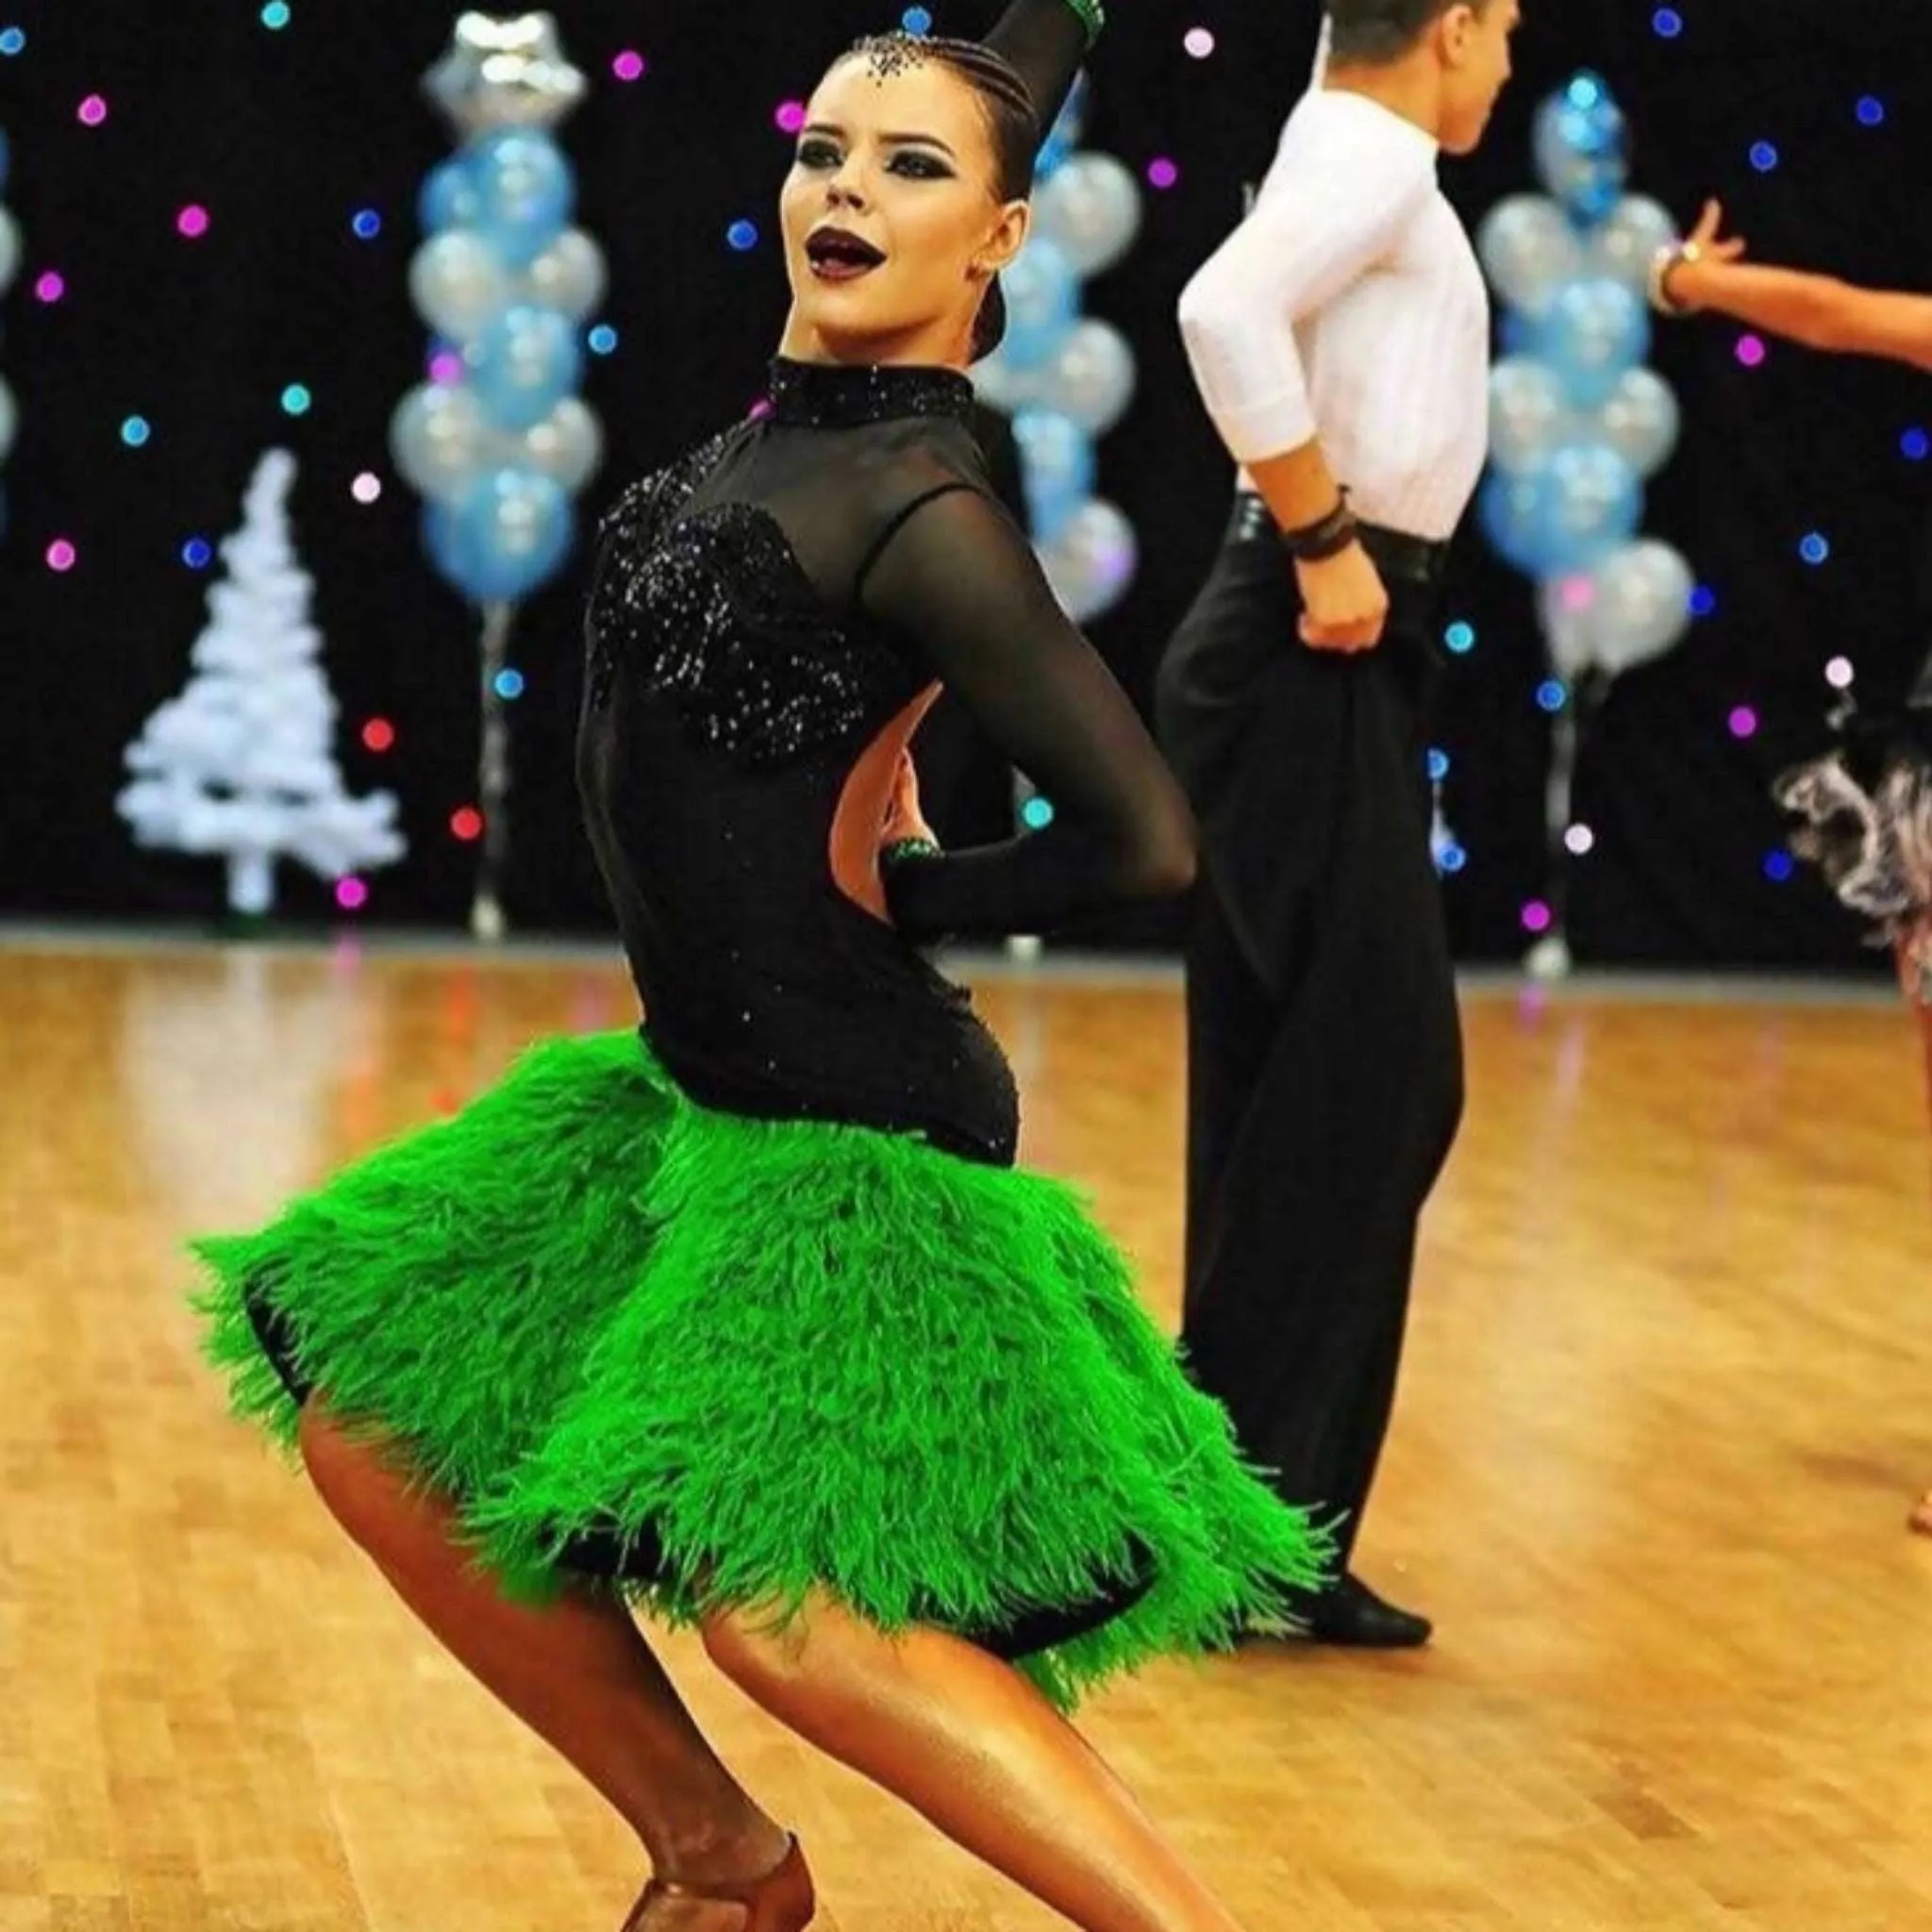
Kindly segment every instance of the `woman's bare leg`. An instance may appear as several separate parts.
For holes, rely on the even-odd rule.
[[[783,1632],[764,1632],[756,1614],[723,1613],[706,1624],[706,1647],[722,1670],[760,1705],[804,1738],[914,1807],[939,1829],[1088,1932],[1241,1932],[1238,1924],[1192,1874],[1108,1766],[1025,1677],[989,1654],[946,1634],[924,1629],[890,1639],[833,1603],[820,1600]]]
[[[786,1853],[787,1836],[754,1803],[713,1753],[622,1604],[584,1591],[540,1609],[504,1599],[459,1537],[454,1507],[413,1487],[397,1455],[343,1427],[318,1399],[310,1401],[302,1418],[299,1446],[324,1503],[431,1633],[494,1695],[565,1757],[624,1817],[642,1842],[658,1874],[691,1883],[759,1875]]]

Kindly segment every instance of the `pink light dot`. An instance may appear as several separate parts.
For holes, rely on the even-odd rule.
[[[646,74],[648,64],[643,56],[635,50],[626,49],[619,53],[612,61],[612,72],[618,80],[628,83],[638,81]]]
[[[1577,613],[1590,609],[1595,601],[1596,588],[1593,579],[1587,575],[1578,575],[1562,579],[1558,587],[1558,599],[1565,612]]]
[[[1763,339],[1752,334],[1747,334],[1740,339],[1736,350],[1737,358],[1744,367],[1756,369],[1767,360],[1768,351]]]
[[[357,502],[366,505],[375,503],[382,495],[382,482],[373,472],[363,472],[356,477],[351,486],[351,494]]]
[[[104,97],[98,94],[91,94],[80,104],[77,116],[82,125],[92,127],[101,125],[108,117],[108,104]]]
[[[1835,689],[1841,690],[1849,689],[1855,680],[1854,667],[1848,658],[1837,656],[1827,663],[1824,672],[1825,680]]]
[[[768,397],[761,396],[754,401],[748,411],[749,420],[762,421],[774,414],[774,405]]]
[[[432,356],[427,366],[432,383],[443,386],[453,386],[463,381],[465,370],[464,359],[459,352],[446,351]]]
[[[1541,901],[1531,901],[1523,908],[1521,918],[1524,928],[1532,933],[1541,933],[1549,929],[1553,922],[1553,915],[1550,908]]]
[[[1197,59],[1205,59],[1211,56],[1217,44],[1215,36],[1210,29],[1205,26],[1195,26],[1188,31],[1184,38],[1184,46],[1189,55]]]
[[[207,209],[199,205],[189,205],[182,209],[176,219],[177,231],[186,239],[196,240],[206,235],[210,225],[210,218]]]
[[[1580,824],[1570,825],[1565,834],[1564,841],[1567,851],[1575,856],[1586,856],[1595,848],[1595,835],[1590,826]]]
[[[369,895],[366,884],[358,878],[350,876],[340,879],[336,884],[335,892],[336,901],[341,908],[352,911],[360,909],[366,903]]]
[[[1754,736],[1758,727],[1758,719],[1754,709],[1747,706],[1738,706],[1729,713],[1728,727],[1734,738],[1744,740]]]
[[[1162,157],[1151,161],[1146,171],[1149,183],[1158,190],[1168,190],[1175,185],[1179,176],[1179,170],[1174,160]]]
[[[794,99],[782,102],[774,111],[774,124],[782,131],[789,135],[795,135],[805,126],[807,118],[807,104]]]
[[[42,274],[35,282],[35,295],[43,304],[49,305],[59,302],[67,291],[64,278],[58,272],[49,271]]]
[[[58,573],[64,573],[73,569],[77,560],[77,551],[71,540],[58,539],[50,543],[45,554],[45,559],[49,568]]]

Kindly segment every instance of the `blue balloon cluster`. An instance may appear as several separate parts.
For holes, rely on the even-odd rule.
[[[1130,248],[1141,222],[1141,190],[1130,171],[1113,156],[1078,149],[1089,92],[1082,75],[1036,160],[1035,226],[1023,253],[1002,277],[1008,314],[1007,335],[999,351],[974,371],[982,396],[1013,417],[1033,537],[1049,578],[1069,612],[1083,622],[1108,609],[1125,592],[1139,564],[1132,525],[1117,506],[1095,494],[1097,439],[1117,424],[1132,399],[1138,375],[1125,338],[1110,325],[1081,313],[1082,282],[1112,267]]]
[[[1565,680],[1594,667],[1613,675],[1670,648],[1689,625],[1690,567],[1665,544],[1635,541],[1644,512],[1644,481],[1670,458],[1681,420],[1674,394],[1645,364],[1652,340],[1645,289],[1654,256],[1677,239],[1672,216],[1655,201],[1627,192],[1627,122],[1600,76],[1585,72],[1541,105],[1536,119],[1535,161],[1547,195],[1514,195],[1491,209],[1478,235],[1478,253],[1502,301],[1504,355],[1491,377],[1491,470],[1478,503],[1481,526],[1501,557],[1543,586],[1542,609],[1554,661]]]
[[[525,125],[487,128],[425,177],[418,204],[425,238],[410,265],[411,296],[435,336],[430,380],[405,396],[391,423],[391,449],[399,469],[425,497],[425,541],[439,574],[477,605],[518,602],[554,575],[570,554],[575,532],[575,496],[595,473],[602,456],[601,426],[577,394],[584,369],[583,326],[606,291],[606,262],[594,240],[572,225],[576,186],[571,163],[547,130]]]

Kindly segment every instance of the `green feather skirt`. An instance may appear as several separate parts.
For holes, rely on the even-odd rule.
[[[259,1233],[198,1241],[211,1358],[229,1375],[234,1406],[292,1449],[301,1402],[320,1389],[335,1413],[404,1447],[419,1480],[456,1498],[479,1557],[511,1595],[536,1601],[588,1579],[677,1624],[726,1607],[790,1614],[824,1591],[886,1630],[937,1624],[1015,1659],[1064,1709],[1093,1683],[1153,1657],[1217,1650],[1246,1627],[1284,1625],[1291,1592],[1320,1581],[1326,1539],[1241,1460],[1224,1412],[1189,1382],[1174,1349],[1137,1303],[1124,1261],[1063,1184],[940,1152],[922,1140],[850,1125],[746,1119],[696,1106],[629,1033],[545,1042],[459,1115],[414,1132],[344,1169]]]

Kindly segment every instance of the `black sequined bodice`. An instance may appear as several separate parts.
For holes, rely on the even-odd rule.
[[[971,384],[945,370],[824,368],[780,361],[773,371],[770,411],[718,437],[625,491],[606,522],[587,621],[588,678],[578,761],[589,828],[617,910],[655,1050],[700,1102],[761,1115],[825,1117],[924,1133],[972,1158],[1010,1160],[1018,1129],[1012,1086],[1003,1059],[960,993],[894,930],[845,897],[829,875],[829,835],[842,787],[863,747],[935,678],[912,640],[863,608],[859,588],[881,545],[913,507],[939,494],[984,488],[970,427]]]

